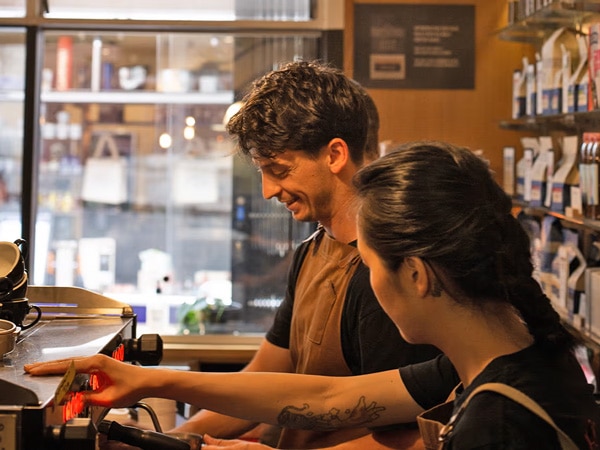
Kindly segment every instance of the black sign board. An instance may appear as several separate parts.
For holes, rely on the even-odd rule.
[[[392,4],[355,4],[354,65],[354,78],[365,87],[393,89],[474,89],[475,79],[475,32],[474,25],[475,5]]]

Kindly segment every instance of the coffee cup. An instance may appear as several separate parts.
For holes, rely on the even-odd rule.
[[[9,302],[15,299],[25,298],[26,296],[28,284],[28,275],[26,271],[24,273],[20,281],[19,281],[13,285],[12,281],[6,277],[0,277],[0,302]]]
[[[0,356],[5,355],[13,351],[15,345],[16,339],[20,331],[20,329],[13,322],[5,320],[0,320]]]
[[[26,294],[28,285],[28,276],[27,272],[25,272],[22,279],[17,284],[16,282],[12,290],[11,299],[17,299],[26,298]],[[7,298],[6,301],[10,301]]]
[[[40,307],[36,305],[30,305],[27,298],[17,298],[0,303],[0,319],[7,320],[19,327],[23,329],[27,329],[38,323],[41,318],[42,312]],[[26,323],[25,320],[30,313],[34,315],[33,319]]]
[[[13,282],[9,277],[2,276],[1,278],[0,276],[0,301],[3,301],[8,299],[12,296],[13,292],[14,283]]]
[[[27,256],[28,249],[26,241],[22,239],[19,239],[14,242],[0,241],[0,277],[6,278],[8,280],[14,285],[18,284],[22,279],[25,272],[25,259]]]

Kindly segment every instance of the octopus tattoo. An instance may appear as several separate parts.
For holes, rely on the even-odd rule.
[[[376,402],[371,402],[368,406],[364,396],[361,396],[355,406],[342,411],[336,408],[332,408],[328,412],[321,414],[315,414],[310,411],[310,406],[305,403],[302,407],[290,406],[284,407],[278,417],[278,421],[279,425],[289,428],[328,431],[343,428],[363,426],[373,421],[379,417],[379,413],[387,408],[381,406],[377,406]]]

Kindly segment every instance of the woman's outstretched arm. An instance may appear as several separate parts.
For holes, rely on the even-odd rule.
[[[325,430],[351,427],[378,426],[415,421],[415,416],[423,410],[408,393],[397,370],[350,377],[332,377],[308,375],[257,372],[211,373],[145,368],[121,362],[103,355],[96,355],[88,358],[56,361],[26,365],[25,370],[32,375],[64,374],[72,363],[78,373],[95,374],[99,382],[99,390],[85,394],[86,403],[108,407],[129,407],[144,398],[159,397],[172,399],[239,418],[274,424],[290,428]]]

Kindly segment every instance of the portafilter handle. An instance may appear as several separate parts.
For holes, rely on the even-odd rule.
[[[102,420],[97,427],[99,432],[106,435],[109,440],[113,440],[128,444],[146,450],[190,450],[190,445],[186,442],[171,436],[149,430],[144,430],[129,426],[122,425],[114,421]]]

